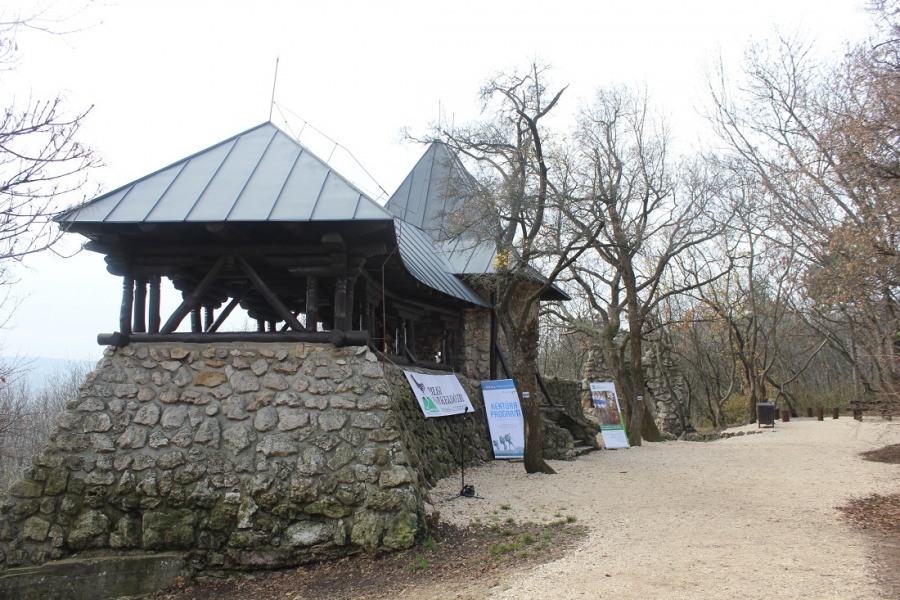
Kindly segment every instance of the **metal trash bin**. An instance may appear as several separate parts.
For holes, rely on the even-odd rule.
[[[758,428],[763,426],[774,427],[775,425],[775,403],[757,403],[757,416]]]

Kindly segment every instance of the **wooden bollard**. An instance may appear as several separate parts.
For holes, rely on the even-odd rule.
[[[782,409],[781,414],[782,423],[783,422],[789,422],[790,420],[790,410],[786,409]]]
[[[833,409],[833,419],[839,419],[840,410],[841,409],[837,407]]]
[[[816,413],[816,417],[818,421],[823,421],[824,419],[824,409],[820,407],[818,407]]]
[[[862,421],[862,410],[857,409],[853,409],[853,418],[858,421]]]
[[[806,412],[807,412],[806,416],[810,419],[813,415],[813,408],[811,407],[807,407]]]

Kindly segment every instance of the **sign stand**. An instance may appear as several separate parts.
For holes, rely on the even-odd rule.
[[[464,453],[465,445],[464,445],[466,421],[466,416],[468,413],[468,407],[466,407],[463,413],[459,433],[459,461],[461,469],[461,488],[458,497],[479,498],[476,494],[474,486],[465,482],[465,458]]]

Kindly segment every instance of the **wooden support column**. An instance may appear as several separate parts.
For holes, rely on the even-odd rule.
[[[417,361],[415,353],[415,345],[416,341],[415,328],[415,320],[409,320],[406,324],[406,335],[403,337],[406,345],[406,352],[408,357],[413,361]]]
[[[348,331],[354,329],[353,325],[354,317],[354,293],[356,277],[348,277],[345,279],[346,289],[346,296],[345,311],[347,326],[341,331]]]
[[[204,324],[203,331],[210,331],[215,320],[214,315],[214,310],[213,306],[208,305],[204,307]]]
[[[119,328],[121,333],[128,334],[132,333],[132,329],[131,325],[134,297],[134,278],[129,275],[125,275],[123,279],[122,300],[120,312],[120,321]]]
[[[257,319],[257,332],[263,333],[266,329],[265,322],[263,319]]]
[[[376,332],[376,308],[381,305],[382,297],[382,291],[379,285],[370,280],[366,280],[366,303],[364,329],[368,331],[370,337],[379,336],[383,335],[383,332]]]
[[[319,322],[318,276],[307,276],[306,301],[306,330],[312,332],[317,331]]]
[[[149,296],[148,317],[149,333],[159,333],[160,329],[160,290],[161,276],[152,276],[149,281]]]
[[[347,278],[344,276],[338,276],[335,281],[334,314],[334,328],[341,331],[345,331],[348,329],[347,300]]]
[[[402,316],[399,320],[399,324],[396,336],[396,354],[400,356],[405,356],[406,348],[406,321]]]
[[[202,332],[202,323],[201,306],[196,306],[190,311],[191,319],[191,331],[194,333],[198,333]]]
[[[143,333],[147,331],[145,318],[147,291],[147,278],[136,278],[134,295],[133,318],[133,324],[132,331],[138,333]]]

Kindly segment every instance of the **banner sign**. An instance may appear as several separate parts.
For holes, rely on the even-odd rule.
[[[501,459],[523,458],[525,445],[524,432],[524,419],[516,389],[512,379],[481,382],[490,434],[495,458]]]
[[[408,381],[425,416],[426,417],[441,417],[475,411],[474,410],[466,393],[455,375],[434,375],[404,371]]]
[[[627,436],[621,421],[621,413],[614,382],[591,382],[590,386],[592,401],[601,429],[601,434],[605,448],[609,449],[629,447]]]

